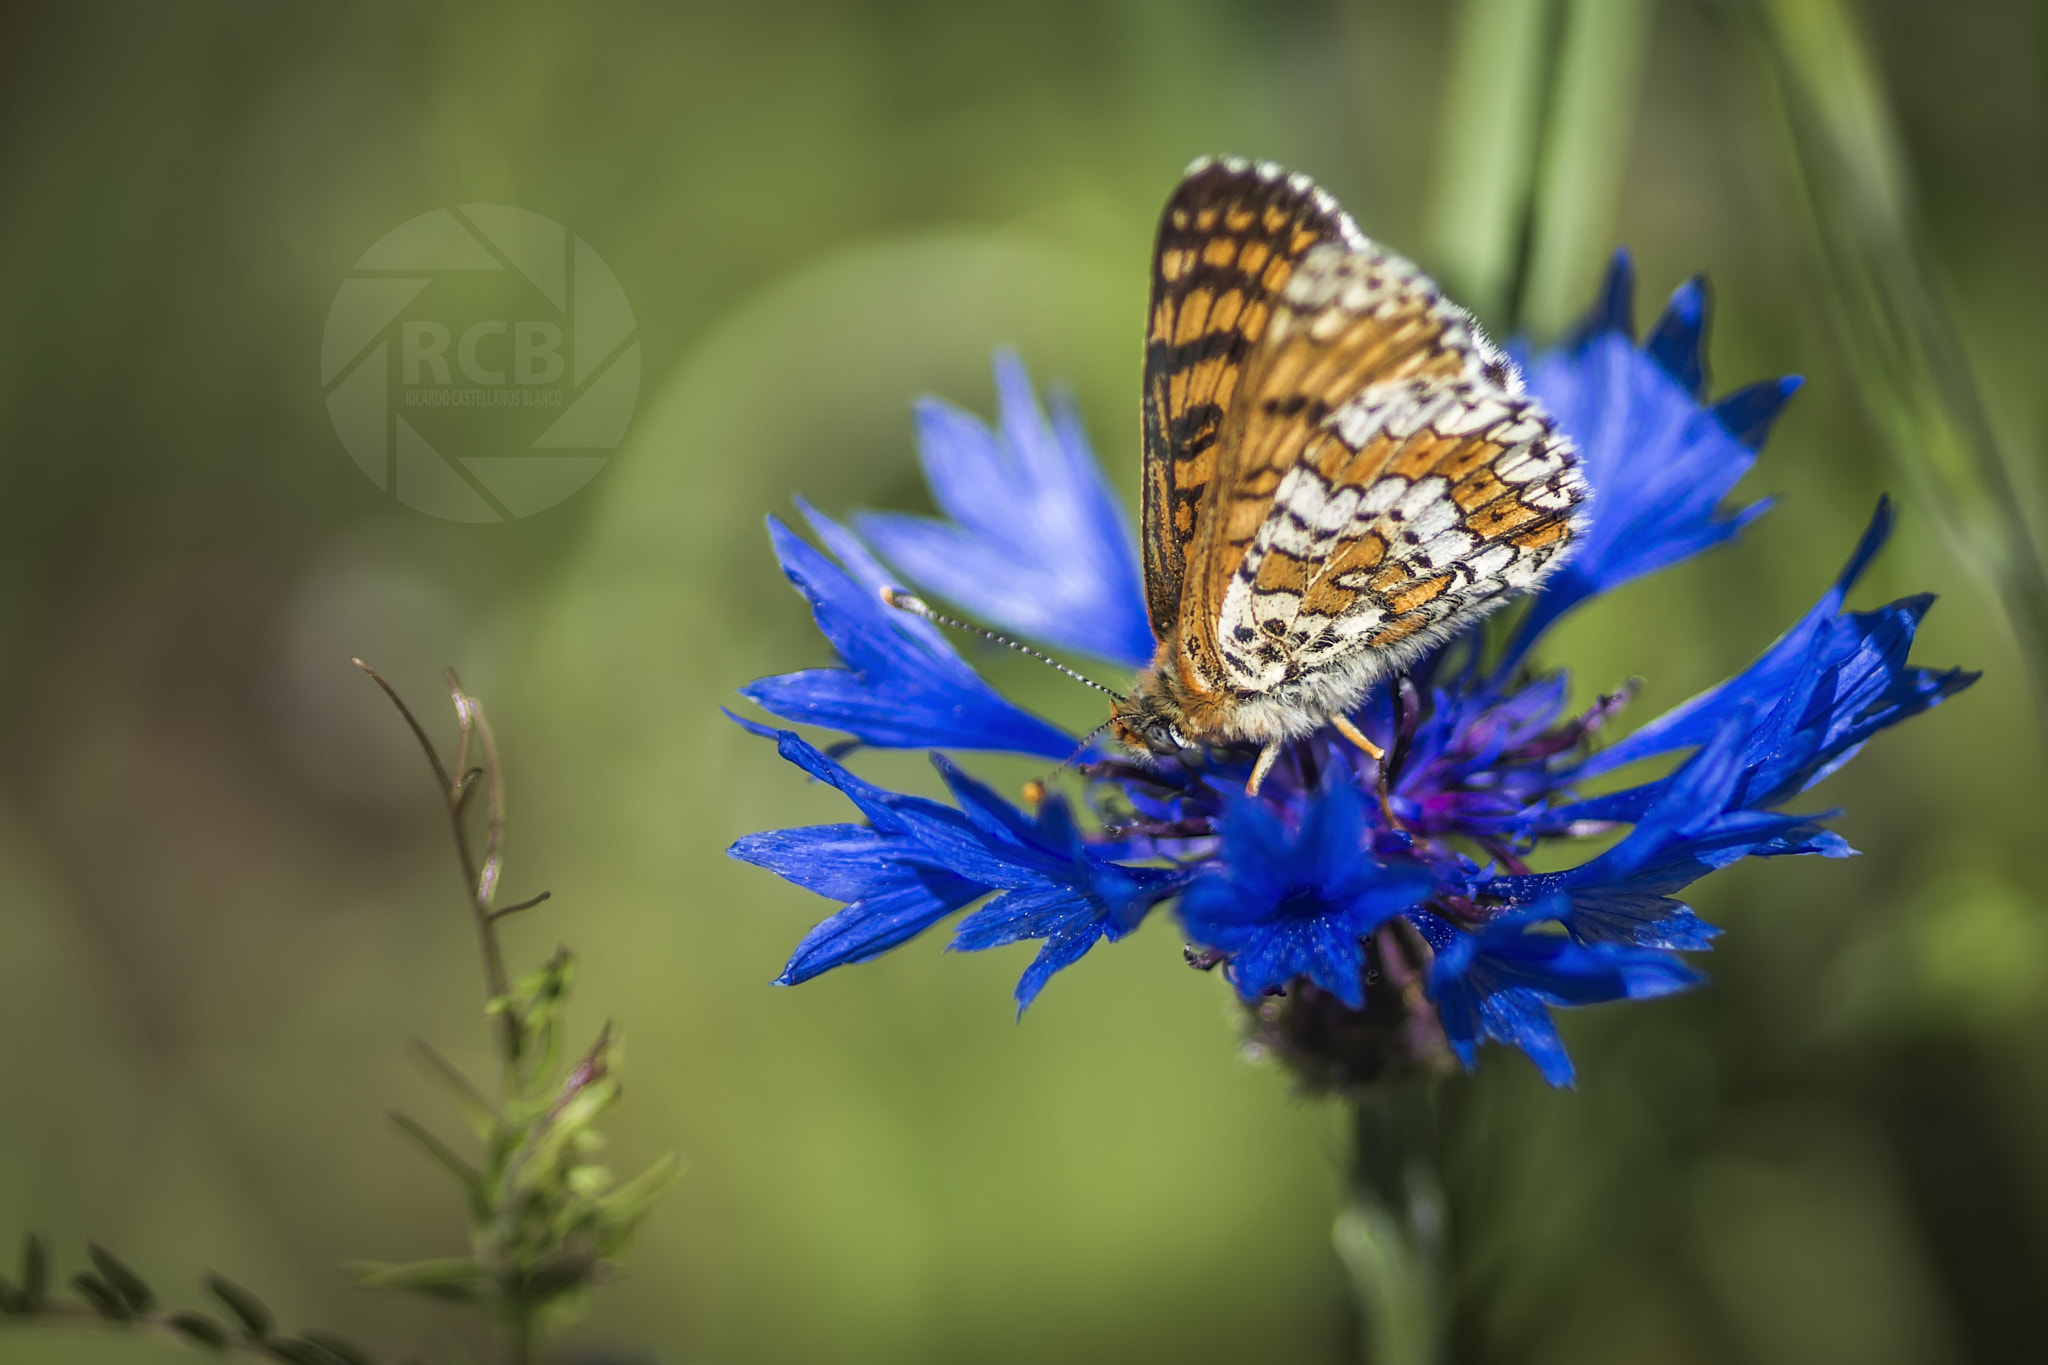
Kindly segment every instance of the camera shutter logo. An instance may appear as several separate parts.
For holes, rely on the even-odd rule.
[[[419,512],[462,522],[506,521],[539,513],[570,496],[594,476],[621,442],[637,402],[641,353],[633,313],[615,276],[584,240],[542,215],[503,205],[473,204],[429,212],[396,227],[363,254],[339,288],[327,319],[321,354],[322,383],[332,423],[347,453],[378,487]]]

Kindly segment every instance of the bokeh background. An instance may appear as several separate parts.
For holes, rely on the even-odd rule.
[[[615,1144],[622,1167],[679,1148],[690,1167],[560,1357],[594,1361],[1347,1360],[1356,1347],[1329,1235],[1343,1122],[1241,1057],[1223,983],[1185,970],[1170,918],[1063,975],[1019,1025],[1008,997],[1027,950],[946,956],[937,938],[789,991],[768,984],[825,904],[722,855],[742,831],[846,816],[718,714],[739,682],[827,659],[769,554],[760,521],[801,491],[825,508],[921,507],[907,403],[932,392],[986,412],[996,344],[1070,387],[1120,488],[1135,488],[1138,338],[1152,220],[1184,162],[1211,150],[1271,157],[1316,174],[1372,233],[1459,280],[1457,156],[1519,133],[1461,118],[1460,45],[1499,4],[1395,0],[769,4],[10,5],[0,27],[0,1226],[111,1243],[169,1292],[218,1267],[264,1293],[290,1322],[339,1328],[381,1349],[482,1343],[451,1314],[357,1292],[335,1266],[462,1251],[453,1192],[390,1128],[392,1107],[455,1126],[403,1055],[415,1035],[481,1067],[480,975],[427,772],[349,655],[373,660],[438,724],[444,662],[492,706],[512,781],[508,895],[554,890],[510,935],[521,961],[567,941],[581,956],[577,1027],[618,1019],[632,1042]],[[1713,276],[1717,389],[1792,370],[1810,376],[1745,490],[1781,501],[1738,545],[1605,600],[1560,631],[1548,652],[1588,693],[1641,673],[1645,716],[1740,667],[1821,590],[1884,488],[1906,494],[1901,529],[1858,601],[1940,590],[1919,655],[1987,670],[1979,688],[1873,747],[1819,793],[1863,857],[1744,868],[1699,887],[1699,910],[1728,929],[1698,994],[1569,1018],[1579,1089],[1551,1093],[1519,1056],[1495,1052],[1448,1100],[1461,1359],[1494,1362],[1978,1362],[2035,1360],[2048,1257],[2048,907],[2042,903],[2042,733],[2011,626],[1874,424],[1825,292],[1757,27],[1733,4],[1621,4],[1619,101],[1595,111],[1606,158],[1519,317],[1541,334],[1588,294],[1610,242],[1635,249],[1642,318],[1692,271]],[[553,511],[508,525],[456,525],[397,506],[350,464],[326,420],[317,359],[325,311],[358,254],[405,218],[475,200],[520,205],[568,224],[611,263],[638,317],[646,377],[629,442],[595,483]],[[2046,31],[2020,0],[1874,0],[1854,12],[1911,181],[1926,249],[2026,507],[2042,451]],[[5,1360],[172,1360],[174,1347],[0,1329]],[[1093,722],[1089,694],[989,657],[997,681],[1066,724]],[[918,784],[920,759],[879,754],[862,771]]]

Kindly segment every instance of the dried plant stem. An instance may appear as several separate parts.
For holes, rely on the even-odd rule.
[[[456,764],[451,773],[426,731],[389,683],[359,658],[351,660],[380,687],[406,721],[431,766],[446,809],[471,914],[475,924],[489,998],[494,1001],[508,996],[511,985],[497,928],[497,921],[549,899],[547,892],[501,910],[491,908],[502,866],[504,830],[504,785],[496,741],[480,701],[465,692],[452,670],[445,675],[460,726]],[[501,1011],[494,1022],[502,1062],[513,1080],[522,1060],[518,1022]],[[484,852],[480,863],[473,849],[464,813],[480,778],[487,795]],[[481,753],[482,767],[469,767],[473,744]]]

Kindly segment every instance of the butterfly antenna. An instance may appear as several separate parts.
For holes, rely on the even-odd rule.
[[[1023,794],[1027,802],[1035,806],[1043,801],[1050,784],[1082,758],[1094,740],[1114,723],[1114,718],[1103,722],[1084,736],[1075,750],[1044,778],[1027,781],[1023,788]]]
[[[1089,678],[1043,653],[1017,641],[977,625],[942,615],[934,611],[920,598],[892,587],[883,587],[879,594],[886,604],[932,623],[965,631],[1020,652],[1048,665],[1067,676],[1120,702],[1128,699],[1124,695]]]

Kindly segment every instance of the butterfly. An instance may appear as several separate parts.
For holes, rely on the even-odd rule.
[[[1414,265],[1370,242],[1325,190],[1270,163],[1202,159],[1190,167],[1163,210],[1154,253],[1143,375],[1143,579],[1156,654],[1129,697],[1114,702],[1109,728],[1138,754],[1168,757],[1211,746],[1258,745],[1248,791],[1256,793],[1288,742],[1330,726],[1378,757],[1380,752],[1349,718],[1371,687],[1559,567],[1582,527],[1589,490],[1570,442],[1523,385],[1514,363]]]

